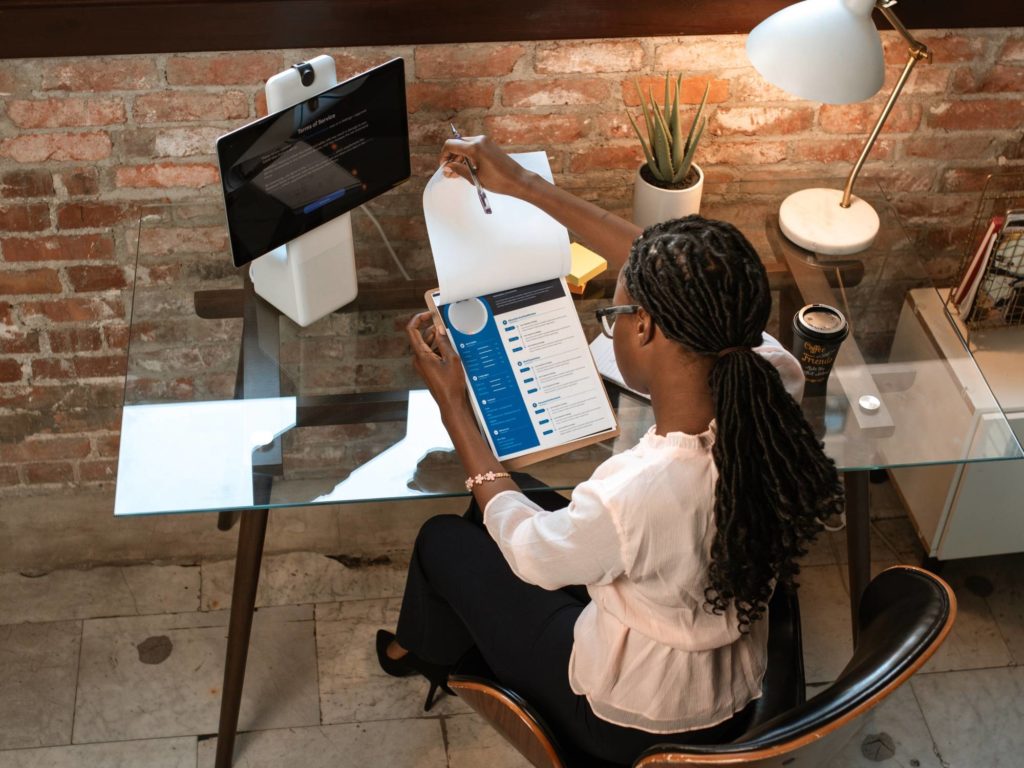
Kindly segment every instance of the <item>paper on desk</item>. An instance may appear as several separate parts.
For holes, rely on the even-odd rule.
[[[445,304],[561,277],[569,273],[571,266],[570,245],[567,229],[538,208],[515,197],[486,192],[493,214],[484,213],[473,184],[459,178],[446,178],[440,167],[428,182],[423,194],[424,213],[440,289],[440,303]],[[509,155],[519,164],[551,181],[552,177],[546,154],[542,151]]]
[[[123,410],[114,516],[250,507],[253,503],[252,456],[254,449],[271,441],[296,423],[296,397],[125,406]]]

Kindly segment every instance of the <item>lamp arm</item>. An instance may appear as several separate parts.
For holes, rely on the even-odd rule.
[[[895,15],[890,6],[895,4],[895,0],[877,0],[875,7],[879,10],[896,30],[907,42],[910,48],[908,61],[889,98],[881,114],[847,180],[840,205],[844,208],[850,208],[853,185],[883,126],[894,106],[917,61],[931,59],[931,53],[925,45],[915,39]]]

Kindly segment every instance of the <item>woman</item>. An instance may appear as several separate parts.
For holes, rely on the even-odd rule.
[[[464,517],[440,516],[426,522],[417,540],[396,633],[378,632],[378,659],[388,674],[423,673],[436,684],[465,653],[476,648],[500,681],[524,695],[576,751],[625,764],[654,743],[712,741],[727,732],[730,720],[760,694],[767,647],[766,607],[776,583],[790,584],[798,569],[795,560],[821,528],[820,520],[841,510],[842,497],[835,467],[823,452],[776,368],[790,372],[797,363],[763,332],[771,304],[764,268],[747,240],[730,224],[692,217],[654,226],[644,231],[527,173],[484,137],[445,143],[446,173],[468,177],[467,161],[488,190],[517,196],[547,211],[621,271],[609,319],[617,362],[628,386],[650,395],[656,423],[637,446],[606,461],[566,500],[554,494],[527,498],[492,455],[468,403],[462,367],[447,338],[430,328],[429,314],[417,315],[407,326],[417,368],[433,395],[472,485],[475,504]]]

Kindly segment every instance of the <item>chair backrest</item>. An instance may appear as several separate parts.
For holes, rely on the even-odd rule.
[[[475,654],[464,659],[449,680],[449,686],[472,708],[486,720],[536,768],[572,768],[577,765],[598,768],[593,758],[578,754],[566,745],[560,745],[539,714],[517,694],[493,681],[493,674],[479,655]],[[763,685],[764,694],[734,718],[735,736],[740,735],[803,703],[805,691],[799,605],[796,593],[782,588],[776,590],[769,604],[769,623],[768,665]]]
[[[858,617],[859,641],[852,658],[833,684],[809,701],[758,726],[731,744],[695,746],[664,745],[647,750],[635,763],[635,768],[724,765],[775,768],[821,765],[844,745],[856,730],[859,718],[875,707],[925,663],[947,637],[956,616],[956,598],[947,583],[926,571],[908,566],[895,566],[881,573],[870,583],[861,600]]]
[[[452,674],[449,678],[449,687],[508,741],[536,768],[565,768],[561,752],[550,731],[536,712],[518,695],[487,679],[470,675]]]

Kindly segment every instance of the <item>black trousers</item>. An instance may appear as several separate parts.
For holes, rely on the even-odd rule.
[[[502,684],[519,693],[539,712],[569,750],[628,766],[644,749],[659,743],[715,743],[726,738],[731,720],[711,728],[674,735],[654,734],[609,723],[595,716],[585,697],[571,692],[568,673],[574,625],[589,598],[584,587],[572,587],[551,591],[521,581],[512,571],[498,547],[483,526],[481,512],[475,502],[463,516],[440,515],[425,522],[416,540],[396,633],[400,644],[424,660],[451,667],[475,648]],[[529,492],[530,498],[547,510],[566,507],[567,500],[554,492]]]

